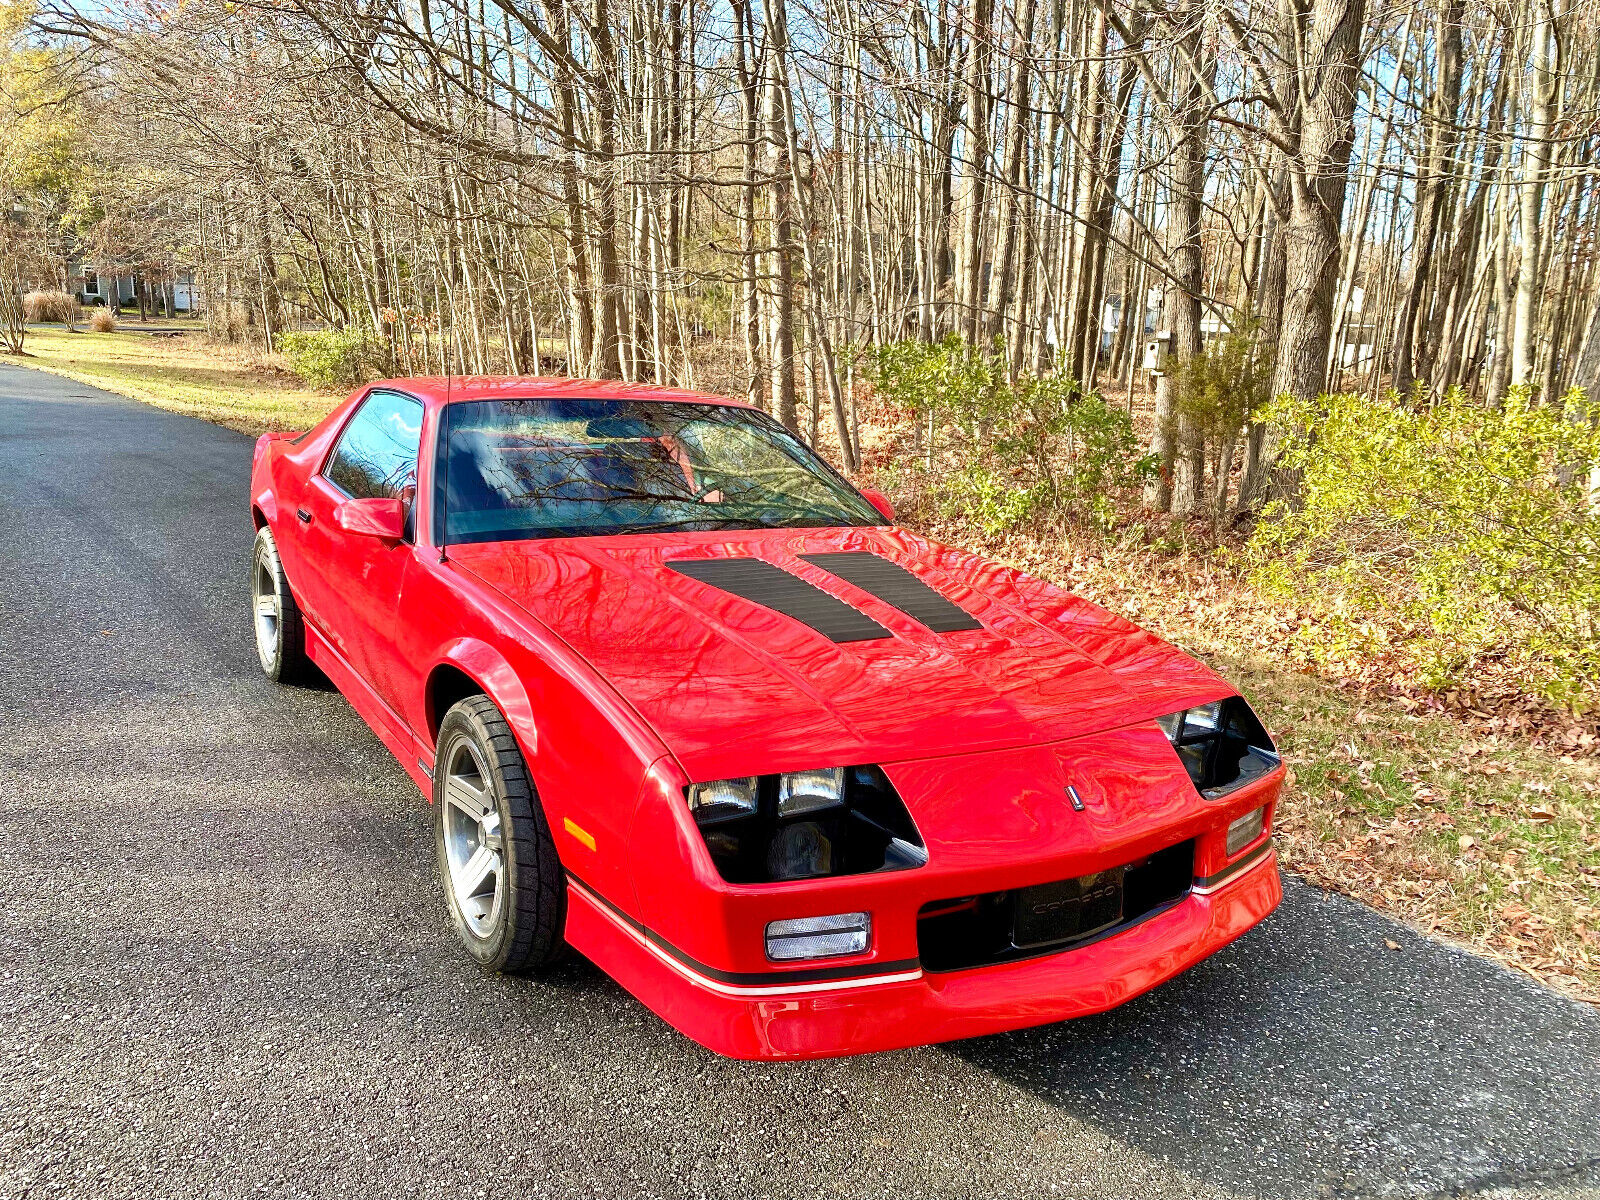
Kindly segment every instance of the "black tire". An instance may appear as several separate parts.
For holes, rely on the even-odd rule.
[[[508,974],[534,973],[560,960],[565,949],[566,880],[550,830],[522,754],[508,723],[487,696],[475,695],[452,706],[441,723],[434,774],[433,797],[436,860],[454,926],[465,948],[484,968]],[[474,864],[493,859],[496,839],[499,853],[492,898],[485,877],[473,884]],[[474,828],[471,812],[484,814]]]
[[[257,532],[251,566],[252,624],[260,663],[264,673],[272,680],[286,684],[303,682],[311,674],[311,664],[306,654],[303,618],[283,570],[273,535],[269,527],[264,526]],[[275,611],[269,615],[263,605],[268,603]]]

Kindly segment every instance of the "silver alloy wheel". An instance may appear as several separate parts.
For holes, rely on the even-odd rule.
[[[252,596],[256,642],[259,656],[264,669],[271,671],[279,650],[278,644],[282,605],[271,561],[266,554],[258,552],[253,573]]]
[[[499,810],[480,752],[470,740],[462,739],[447,754],[443,821],[447,884],[467,929],[479,939],[490,940],[503,918],[505,885],[504,843]]]

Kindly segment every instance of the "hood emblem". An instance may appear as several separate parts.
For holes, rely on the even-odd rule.
[[[1085,811],[1085,805],[1075,787],[1071,785],[1067,785],[1065,789],[1074,811],[1081,812]]]

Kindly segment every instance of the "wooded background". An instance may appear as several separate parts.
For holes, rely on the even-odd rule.
[[[10,21],[57,75],[43,100],[89,113],[78,170],[33,187],[31,211],[78,210],[81,220],[49,222],[61,269],[77,253],[157,281],[195,270],[219,334],[267,341],[310,320],[362,334],[394,373],[542,371],[668,383],[740,393],[829,445],[848,470],[860,459],[858,383],[873,347],[950,335],[997,350],[1009,378],[1052,369],[1108,392],[1156,391],[1151,446],[1166,464],[1146,500],[1182,514],[1234,477],[1236,507],[1257,500],[1276,439],[1271,425],[1240,423],[1221,462],[1173,406],[1174,382],[1210,333],[1229,327],[1249,338],[1275,394],[1461,388],[1491,405],[1517,384],[1558,405],[1568,386],[1600,376],[1595,148],[1600,129],[1597,5],[1549,0],[1169,0],[187,0],[107,10],[53,0]],[[1154,379],[1140,372],[1149,297],[1174,368]]]
[[[1211,662],[1251,696],[1294,769],[1272,831],[1288,868],[1594,998],[1600,990],[1600,789],[1600,299],[1596,262],[1600,15],[1592,0],[154,0],[0,0],[0,338],[48,369],[247,430],[304,428],[360,379],[404,373],[554,372],[670,383],[746,396],[781,417],[856,479],[890,493],[909,530],[987,554],[1123,614]],[[208,337],[142,338],[98,308],[86,334],[55,327],[82,265],[136,279],[147,308],[195,273]],[[1166,352],[1159,375],[1143,368],[1147,319]]]

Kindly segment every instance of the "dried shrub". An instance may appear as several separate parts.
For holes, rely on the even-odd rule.
[[[81,309],[77,298],[68,292],[57,290],[35,290],[27,293],[23,298],[25,319],[30,323],[53,322],[71,326],[81,320]]]
[[[22,295],[14,262],[0,253],[0,348],[8,353],[22,355],[26,329],[23,317]]]
[[[252,332],[250,311],[241,303],[220,301],[206,306],[204,314],[207,335],[212,341],[230,344],[237,344],[249,340]]]
[[[94,332],[107,333],[115,331],[118,326],[116,315],[109,308],[99,307],[92,314],[89,319],[89,326]]]

